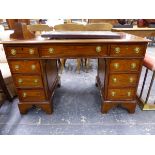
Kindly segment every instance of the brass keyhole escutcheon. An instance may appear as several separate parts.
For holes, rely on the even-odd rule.
[[[116,47],[115,49],[115,53],[118,54],[120,53],[120,47]]]
[[[48,51],[51,55],[52,54],[54,53],[54,48],[49,48]]]
[[[33,55],[34,53],[34,49],[29,49],[29,54]]]

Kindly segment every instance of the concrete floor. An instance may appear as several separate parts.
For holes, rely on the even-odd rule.
[[[138,105],[134,114],[129,114],[125,109],[117,108],[112,109],[108,114],[101,114],[100,109],[101,99],[99,94],[99,90],[95,86],[95,80],[97,65],[96,60],[91,60],[92,67],[89,71],[89,74],[82,70],[79,75],[75,70],[75,60],[68,60],[67,67],[69,64],[70,70],[66,69],[61,76],[62,86],[56,90],[53,100],[54,106],[54,113],[50,115],[45,114],[42,110],[38,109],[31,109],[27,115],[20,115],[17,105],[18,101],[18,97],[11,103],[4,101],[5,102],[0,110],[0,134],[4,135],[8,134],[9,135],[47,135],[51,134],[62,135],[80,135],[93,135],[91,134],[97,135],[101,134],[106,135],[120,135],[155,134],[155,111],[141,111]],[[155,101],[155,84],[154,82],[153,90],[151,94],[150,102]],[[155,56],[155,48],[148,48],[148,53]],[[149,72],[149,77],[147,81],[148,83],[151,76],[151,72]],[[140,86],[143,80],[141,77]],[[143,78],[144,73],[142,71],[142,76]],[[147,88],[145,88],[146,93]]]

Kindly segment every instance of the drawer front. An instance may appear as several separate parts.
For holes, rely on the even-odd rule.
[[[116,72],[127,71],[131,72],[129,71],[139,71],[140,69],[142,60],[140,59],[136,60],[138,59],[129,59],[131,60],[125,59],[127,60],[113,59],[115,60],[111,60],[110,63],[110,72]]]
[[[14,80],[17,87],[20,88],[42,88],[43,87],[42,80],[40,76],[29,76],[17,75],[13,75]]]
[[[87,45],[89,46],[85,45],[81,46],[76,45],[74,46],[68,45],[62,46],[64,45],[52,45],[50,46],[42,46],[39,51],[40,52],[40,56],[43,57],[50,57],[54,58],[67,57],[69,55],[71,57],[82,57],[97,56],[95,57],[101,56],[101,57],[107,54],[107,45]]]
[[[109,87],[125,87],[136,86],[138,78],[137,79],[138,75],[136,74],[111,74],[109,77]]]
[[[146,48],[145,50],[145,46],[141,45],[111,45],[110,55],[113,56],[137,56],[135,57],[140,56],[144,56]]]
[[[25,60],[21,61],[15,60],[10,60],[9,63],[10,69],[11,69],[13,73],[40,73],[40,66],[39,61],[33,61]]]
[[[46,99],[45,94],[43,90],[27,90],[21,89],[23,90],[18,90],[18,93],[20,101],[26,101],[24,102],[29,101],[35,101],[33,102],[40,101],[45,101]]]
[[[110,89],[108,90],[108,94],[107,99],[112,100],[131,100],[135,99],[135,90],[133,89],[128,88],[126,89]]]
[[[16,47],[6,47],[6,51],[7,57],[20,57],[18,58],[27,57],[39,57],[38,53],[38,49],[34,47],[24,47],[22,48],[18,47],[20,48]]]

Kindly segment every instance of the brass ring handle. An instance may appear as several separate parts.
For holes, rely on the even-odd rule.
[[[30,48],[29,50],[29,54],[33,55],[34,53],[34,49]]]
[[[97,46],[96,49],[97,54],[98,53],[102,51],[102,50],[101,46]]]
[[[134,80],[134,78],[132,77],[129,78],[130,83],[132,83]]]
[[[34,70],[36,69],[36,65],[31,65],[31,69]]]
[[[48,51],[51,55],[52,54],[54,53],[54,48],[49,48]]]
[[[112,91],[111,94],[113,96],[117,95],[116,94],[116,92]]]
[[[112,79],[115,84],[117,82],[117,78],[114,78]]]
[[[119,67],[119,63],[114,63],[115,70],[116,69],[120,68]]]
[[[34,79],[34,83],[38,83],[38,79]]]
[[[15,70],[19,70],[19,65],[16,65],[14,66]]]
[[[120,47],[116,47],[115,50],[116,55],[117,54],[120,53]]]
[[[22,83],[24,81],[22,79],[18,79],[18,83]]]
[[[11,49],[11,53],[12,55],[16,55],[16,50],[15,49]]]
[[[23,96],[24,99],[27,95],[27,93],[23,92],[22,96]]]
[[[130,97],[131,96],[131,92],[129,92],[131,91],[127,92],[127,96]]]
[[[131,63],[131,68],[134,69],[136,68],[136,63]]]
[[[136,54],[140,53],[140,49],[141,48],[138,47],[134,48],[135,53],[138,53]]]

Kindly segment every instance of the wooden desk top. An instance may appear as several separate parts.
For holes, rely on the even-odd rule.
[[[129,34],[124,33],[122,32],[118,32],[118,34],[121,34],[121,39],[47,39],[43,38],[40,36],[36,37],[38,38],[26,40],[21,40],[11,39],[0,41],[0,44],[37,44],[46,43],[44,44],[49,43],[114,43],[125,42],[123,43],[130,42],[148,42],[151,40],[146,39],[136,36]]]

